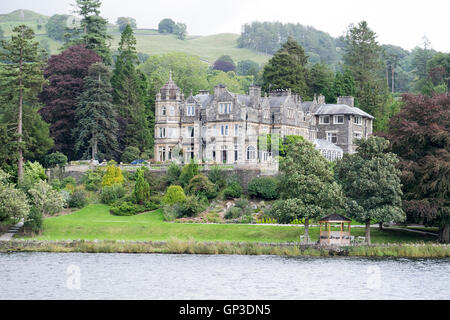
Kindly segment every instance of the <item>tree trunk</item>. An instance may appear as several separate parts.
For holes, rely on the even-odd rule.
[[[307,243],[309,243],[309,219],[305,219],[305,223],[304,236],[304,241]]]
[[[365,232],[366,244],[370,245],[371,244],[370,233],[370,219],[366,220]]]
[[[449,243],[449,224],[445,224],[445,225],[440,227],[439,230],[439,241],[442,243]]]
[[[379,229],[380,231],[383,230],[383,222],[379,222]]]
[[[395,70],[393,66],[392,69],[392,75],[391,79],[392,83],[392,93],[394,93],[394,76]]]
[[[18,130],[17,128],[18,136],[18,181],[19,183],[23,181],[23,161],[22,139],[23,127],[22,129],[23,107],[23,96],[22,83],[23,85],[22,78],[22,61],[23,51],[21,48],[20,52],[20,56],[19,79],[19,102],[18,109],[19,107],[18,114]]]

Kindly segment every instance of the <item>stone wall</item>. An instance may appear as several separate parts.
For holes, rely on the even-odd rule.
[[[247,167],[223,168],[222,170],[226,178],[234,174],[238,176],[241,182],[243,188],[246,190],[249,182],[255,177],[266,176],[273,176],[277,175],[277,172],[272,170],[264,170],[264,168],[255,168],[252,166]],[[84,174],[90,169],[95,169],[95,166],[83,165],[78,165],[72,166],[68,165],[62,173],[59,173],[55,171],[47,171],[47,174],[50,180],[60,177],[64,178],[67,177],[74,177],[78,182]],[[151,172],[159,176],[164,176],[167,172],[167,168],[162,168],[160,169],[151,169]],[[139,166],[121,166],[123,170],[130,172],[135,172]],[[207,175],[209,171],[209,167],[200,168],[200,172]]]

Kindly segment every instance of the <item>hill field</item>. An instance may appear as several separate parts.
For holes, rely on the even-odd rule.
[[[186,40],[179,40],[173,35],[163,35],[152,29],[134,29],[137,42],[137,51],[151,55],[173,52],[182,52],[200,57],[202,60],[211,64],[219,57],[223,55],[230,55],[235,62],[248,59],[252,60],[260,64],[268,61],[271,56],[255,52],[251,50],[237,47],[237,40],[240,35],[230,33],[205,36],[188,36]],[[0,14],[0,26],[4,31],[6,37],[10,36],[13,28],[18,25],[24,24],[30,27],[35,31],[37,41],[44,43],[50,50],[51,54],[57,54],[62,43],[51,39],[46,35],[45,25],[50,17],[42,15],[29,10],[17,10],[8,14]],[[114,51],[118,46],[120,39],[120,32],[116,26],[110,25],[108,29],[110,34],[113,38],[111,43],[111,47]]]

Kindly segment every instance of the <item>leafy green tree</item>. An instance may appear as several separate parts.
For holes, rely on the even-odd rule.
[[[377,35],[368,26],[367,21],[361,21],[357,26],[350,25],[345,38],[344,62],[351,72],[356,84],[356,97],[360,108],[378,118],[382,116],[384,112],[384,108],[387,98],[387,86],[386,81],[383,77],[385,66],[382,57],[382,49],[376,40]],[[374,131],[378,130],[378,123],[375,119],[374,126]]]
[[[14,188],[12,184],[0,184],[0,221],[12,218],[16,221],[27,218],[30,208],[26,194],[21,190]]]
[[[182,40],[186,39],[187,32],[187,28],[186,24],[182,23],[176,23],[176,24],[173,29],[173,33],[177,36],[178,39]]]
[[[47,33],[48,36],[52,39],[58,41],[63,41],[66,33],[68,15],[62,15],[56,14],[52,16],[51,16],[45,26]]]
[[[249,195],[253,197],[269,200],[273,200],[278,198],[279,194],[278,189],[278,182],[275,178],[269,177],[258,177],[252,179],[249,183],[247,189]]]
[[[214,92],[214,87],[220,84],[226,86],[230,92],[237,93],[245,93],[244,89],[241,85],[239,78],[233,71],[225,72],[218,70],[212,70],[208,75],[208,79],[210,92]]]
[[[172,71],[173,77],[173,81],[179,86],[183,93],[187,96],[192,92],[195,94],[200,90],[208,88],[207,74],[208,66],[197,57],[189,55],[185,53],[167,53],[169,54],[154,55],[150,56],[146,62],[138,68],[149,78],[149,98],[153,104],[160,89],[169,79],[170,72]]]
[[[266,92],[276,89],[290,89],[303,97],[308,97],[308,90],[306,82],[306,77],[307,73],[306,66],[308,57],[305,55],[304,50],[293,38],[289,38],[287,42],[275,54],[264,67],[263,78],[264,83],[263,88]]]
[[[53,168],[58,166],[59,167],[63,167],[67,164],[68,158],[63,153],[59,152],[55,152],[45,156],[45,160],[44,162],[47,168]]]
[[[112,102],[111,88],[110,79],[111,75],[107,67],[101,63],[96,63],[91,66],[87,76],[84,80],[84,88],[82,93],[78,98],[78,102],[75,114],[75,119],[78,124],[73,133],[76,142],[75,145],[77,152],[83,153],[85,158],[91,157],[91,159],[111,158],[115,150],[117,150],[117,133],[118,127]]]
[[[449,242],[450,208],[449,192],[450,178],[450,158],[449,147],[450,143],[449,120],[450,96],[446,94],[438,95],[431,97],[407,94],[402,97],[404,105],[398,114],[391,119],[387,136],[392,142],[392,151],[399,156],[400,162],[398,166],[402,173],[402,180],[404,196],[403,206],[409,222],[424,224],[428,226],[435,226],[439,228],[440,242]]]
[[[121,159],[121,161],[124,163],[131,163],[131,162],[140,158],[140,154],[141,154],[139,149],[135,147],[131,146],[128,147],[127,146],[122,154]]]
[[[45,181],[41,180],[32,187],[28,192],[30,195],[32,204],[44,215],[53,215],[61,211],[65,205],[65,201],[63,197],[59,192],[55,190]]]
[[[0,61],[2,61],[0,71],[0,102],[3,108],[8,105],[10,113],[17,115],[17,138],[18,160],[18,180],[22,182],[23,176],[23,158],[25,147],[23,141],[23,126],[24,104],[34,105],[37,101],[37,95],[41,90],[44,83],[43,70],[44,64],[42,51],[39,50],[39,44],[34,39],[34,33],[32,29],[23,25],[14,28],[11,40],[7,41],[2,41],[2,49],[0,53]]]
[[[120,149],[123,150],[128,146],[132,146],[138,148],[142,151],[147,150],[150,146],[152,138],[152,134],[149,127],[146,111],[145,100],[147,95],[145,83],[146,79],[141,78],[143,75],[135,68],[139,62],[136,49],[136,40],[133,34],[132,28],[128,25],[123,31],[119,45],[119,52],[111,82],[114,89],[113,94],[113,99],[119,119],[121,133],[119,139]]]
[[[260,65],[256,62],[252,60],[242,60],[237,63],[236,71],[238,75],[243,76],[252,75],[256,79],[260,70]]]
[[[3,41],[5,36],[4,35],[4,31],[0,25],[0,42],[2,39]],[[0,46],[1,48],[1,44]]]
[[[161,20],[159,24],[158,25],[158,29],[159,33],[167,33],[172,34],[174,31],[175,26],[176,28],[176,22],[169,18],[167,18],[162,20]]]
[[[149,201],[150,195],[150,188],[149,184],[145,179],[144,174],[144,170],[141,168],[139,168],[136,173],[137,177],[136,182],[134,189],[133,196],[137,204],[138,204],[142,205],[148,201]]]
[[[136,21],[134,18],[128,17],[119,17],[118,19],[117,17],[116,24],[118,25],[120,33],[121,32],[123,32],[128,24],[129,25],[132,29],[136,29],[137,27]]]
[[[365,235],[367,244],[371,244],[370,231],[371,222],[374,221],[381,223],[386,222],[400,222],[405,220],[405,215],[402,209],[402,194],[400,178],[401,172],[395,167],[399,160],[395,154],[387,152],[389,145],[389,141],[380,137],[372,136],[367,139],[358,139],[354,141],[358,147],[357,153],[353,154],[345,154],[342,160],[338,161],[334,169],[338,181],[342,187],[348,200],[348,213],[351,217],[360,222],[365,223],[366,227]]]
[[[302,139],[295,142],[287,151],[286,157],[280,161],[281,180],[279,187],[282,200],[277,201],[274,205],[271,212],[280,223],[289,223],[295,219],[305,219],[305,241],[309,241],[309,223],[310,219],[316,219],[328,214],[341,211],[345,206],[345,198],[340,187],[333,179],[333,172],[327,161],[313,145],[308,141]]]
[[[33,162],[27,161],[24,166],[24,176],[23,181],[19,183],[19,187],[25,191],[28,191],[32,186],[41,181],[47,180],[47,176],[46,176],[44,167],[38,162]]]

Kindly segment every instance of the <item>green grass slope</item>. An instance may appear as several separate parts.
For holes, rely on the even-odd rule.
[[[112,216],[107,205],[95,204],[87,206],[83,209],[68,215],[44,219],[44,233],[34,239],[44,240],[75,240],[79,239],[88,240],[169,240],[174,238],[182,240],[217,241],[262,242],[279,242],[298,241],[299,235],[303,233],[303,227],[287,226],[225,224],[192,224],[170,223],[163,220],[162,209],[130,217]],[[373,243],[390,243],[428,241],[435,241],[435,238],[399,230],[389,230],[381,231],[372,228],[371,235]],[[313,240],[318,240],[319,234],[319,227],[310,228],[310,235]],[[355,236],[364,236],[364,228],[353,228],[350,233]]]
[[[243,60],[249,59],[255,61],[260,64],[268,61],[271,56],[251,51],[248,49],[238,48],[237,45],[238,34],[229,33],[206,36],[188,36],[186,40],[179,40],[173,35],[163,35],[152,29],[138,29],[134,30],[137,41],[137,51],[151,55],[173,52],[182,52],[200,57],[204,61],[212,64],[216,59],[222,55],[230,55],[236,63]],[[0,26],[4,31],[6,37],[10,36],[13,28],[18,25],[24,24],[32,28],[35,32],[37,41],[48,40],[52,54],[57,54],[62,44],[49,38],[46,33],[45,25],[50,17],[42,15],[29,10],[17,10],[8,14],[0,14]],[[117,49],[120,38],[120,33],[117,26],[109,24],[108,31],[112,38],[111,49]],[[38,25],[43,26],[38,30]]]

